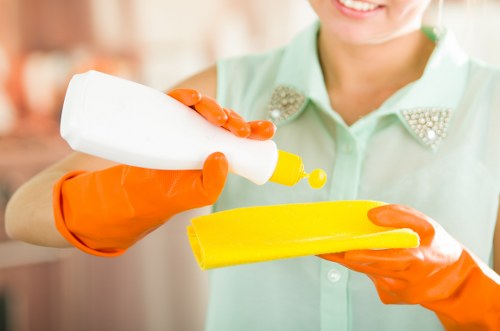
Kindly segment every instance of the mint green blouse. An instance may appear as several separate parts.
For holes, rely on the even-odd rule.
[[[316,51],[316,38],[319,24],[314,24],[285,47],[263,54],[223,60],[218,63],[218,102],[239,112],[247,119],[273,119],[279,128],[274,138],[279,148],[302,156],[307,170],[322,167],[329,175],[329,182],[321,190],[313,190],[304,182],[291,188],[272,183],[258,186],[238,176],[230,175],[223,193],[215,207],[219,210],[247,206],[333,200],[370,199],[412,206],[435,219],[453,236],[485,261],[491,261],[492,243],[500,190],[500,72],[469,58],[458,46],[449,32],[440,37],[422,78],[400,90],[375,111],[348,126],[330,105]],[[435,315],[418,305],[383,305],[372,283],[364,274],[351,271],[337,264],[312,256],[217,269],[210,272],[210,296],[206,327],[207,331],[270,331],[353,330],[414,331],[443,329]],[[436,39],[430,30],[422,29],[431,38]]]

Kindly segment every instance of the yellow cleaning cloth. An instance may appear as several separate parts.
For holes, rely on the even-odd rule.
[[[371,223],[367,217],[367,210],[385,203],[373,201],[362,201],[358,200],[279,205],[239,208],[215,213],[194,218],[188,228],[188,234],[192,250],[202,270],[207,269],[263,261],[360,249],[412,248],[419,246],[419,236],[411,229],[396,229],[377,226]]]

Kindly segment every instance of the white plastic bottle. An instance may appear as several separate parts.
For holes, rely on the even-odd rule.
[[[237,137],[225,129],[212,125],[195,111],[158,90],[127,80],[95,71],[90,71],[83,74],[76,74],[71,80],[66,93],[61,120],[61,135],[68,142],[72,149],[120,163],[146,168],[163,169],[201,169],[208,155],[217,151],[223,152],[228,160],[230,171],[246,178],[260,186],[270,180],[286,185],[293,185],[304,177],[310,177],[309,181],[313,187],[321,187],[326,179],[323,170],[315,170],[310,176],[305,173],[300,157],[290,153],[279,151],[272,140],[260,141]]]

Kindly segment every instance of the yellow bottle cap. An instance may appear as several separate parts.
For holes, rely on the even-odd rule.
[[[315,169],[308,175],[304,170],[304,166],[301,158],[297,155],[280,150],[278,150],[278,158],[276,167],[274,172],[269,180],[283,185],[292,186],[299,182],[303,178],[308,178],[309,185],[313,188],[318,189],[322,187],[326,183],[327,177],[325,171],[321,169]]]

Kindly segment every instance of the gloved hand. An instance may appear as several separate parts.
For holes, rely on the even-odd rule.
[[[369,210],[368,218],[376,225],[390,227],[411,228],[419,234],[421,241],[419,248],[409,249],[371,250],[350,251],[342,253],[320,255],[322,258],[339,263],[353,270],[365,273],[373,282],[383,303],[390,304],[419,304],[435,312],[447,330],[500,330],[500,277],[454,239],[437,223],[425,215],[411,208],[399,205],[386,205]]]
[[[193,89],[175,89],[167,93],[168,95],[188,106],[193,108],[210,122],[215,125],[220,126],[230,131],[235,135],[240,137],[244,137],[257,140],[266,140],[272,138],[275,132],[275,127],[273,123],[269,121],[265,121],[261,120],[246,122],[241,116],[230,109],[220,107],[215,100],[207,96],[203,96],[197,91]]]
[[[72,245],[88,253],[100,256],[116,256],[124,253],[130,246],[161,225],[174,215],[183,211],[213,204],[217,199],[223,189],[228,171],[227,161],[223,153],[213,153],[206,160],[202,170],[157,170],[121,165],[93,172],[75,171],[66,174],[55,184],[53,192],[53,207],[57,229]],[[182,89],[169,92],[173,97],[196,110],[210,122],[224,127],[237,135],[264,140],[273,136],[275,127],[271,122],[263,121],[258,124],[247,123],[233,112],[223,109],[212,99],[201,95],[195,90]]]

